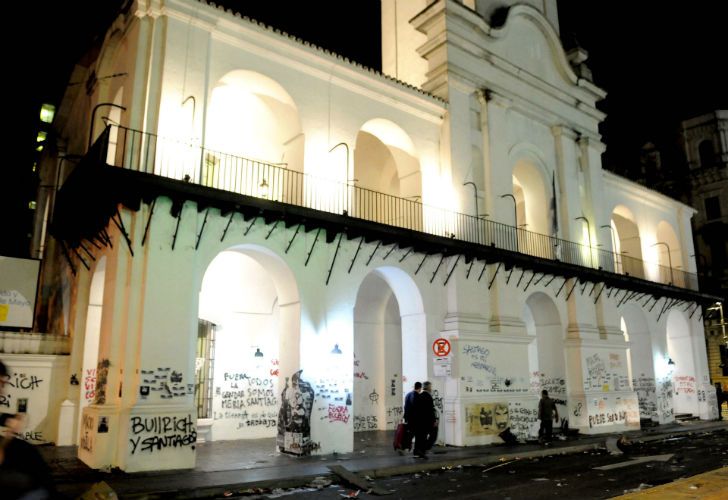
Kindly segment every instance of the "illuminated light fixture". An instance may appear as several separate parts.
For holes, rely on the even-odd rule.
[[[45,123],[52,123],[55,113],[55,106],[46,103],[41,106],[40,115],[40,120]]]
[[[254,357],[264,357],[264,355],[257,346],[256,348],[256,352],[254,353]]]
[[[341,349],[340,349],[338,344],[335,344],[334,347],[331,352],[333,354],[342,354],[342,353]]]
[[[44,148],[43,144],[39,144],[36,148],[36,151],[41,152]]]
[[[269,190],[269,186],[265,178],[264,178],[260,184],[259,186],[260,190],[259,192],[261,197],[263,198],[267,198],[268,196]]]
[[[44,131],[40,131],[37,133],[36,142],[44,142],[47,138],[47,132]]]
[[[37,202],[35,201],[29,201],[28,206],[29,209],[34,210],[35,210],[37,206]]]

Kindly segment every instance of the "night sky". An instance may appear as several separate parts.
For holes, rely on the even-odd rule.
[[[590,53],[589,63],[596,83],[610,94],[599,106],[609,116],[600,128],[608,147],[604,164],[627,174],[637,160],[640,146],[649,140],[661,145],[673,141],[681,120],[714,109],[728,109],[728,83],[722,73],[728,56],[728,1],[692,1],[688,3],[647,1],[582,0],[559,1],[562,38],[569,44],[575,39]],[[30,215],[27,205],[35,190],[31,169],[39,105],[45,100],[59,101],[74,63],[113,16],[118,0],[76,0],[67,2],[45,1],[22,6],[7,19],[17,19],[21,29],[11,44],[6,65],[7,111],[12,120],[5,153],[4,180],[0,182],[0,209],[3,216],[3,233],[0,239],[0,254],[24,256],[27,252]],[[380,69],[379,0],[296,2],[260,2],[227,0],[222,2],[247,15],[372,67]]]

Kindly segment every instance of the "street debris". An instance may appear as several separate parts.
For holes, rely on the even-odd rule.
[[[624,490],[624,494],[632,493],[637,492],[648,489],[653,487],[653,485],[644,483],[640,483],[640,485],[636,488]]]
[[[322,489],[325,487],[327,487],[332,484],[331,480],[327,478],[322,476],[318,476],[307,485],[308,486],[313,488]]]
[[[340,497],[345,498],[358,498],[360,491],[360,490],[353,491],[353,490],[347,493],[343,494],[340,494]],[[339,490],[342,491],[344,490]]]

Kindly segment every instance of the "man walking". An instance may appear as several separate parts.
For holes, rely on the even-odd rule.
[[[414,405],[412,418],[415,438],[414,455],[420,458],[426,458],[427,451],[429,448],[429,437],[434,431],[436,423],[436,415],[434,406],[434,402],[431,395],[431,383],[427,380],[422,386],[422,392],[414,398]]]
[[[538,408],[538,417],[540,421],[539,440],[542,444],[546,444],[552,440],[553,421],[558,421],[558,412],[554,401],[548,397],[548,390],[542,390],[541,397]]]
[[[422,383],[418,381],[415,382],[413,390],[408,393],[405,397],[404,404],[403,417],[404,421],[407,425],[411,427],[411,421],[413,414],[415,400],[418,395],[422,392]]]

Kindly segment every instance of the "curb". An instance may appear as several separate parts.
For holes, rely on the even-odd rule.
[[[489,465],[530,458],[542,458],[548,456],[574,454],[604,448],[606,440],[610,437],[623,434],[606,434],[595,438],[591,438],[589,443],[544,448],[520,452],[453,458],[436,459],[437,454],[433,454],[431,460],[377,468],[364,468],[351,470],[360,476],[368,476],[372,478],[384,478],[394,476],[433,471],[460,466]],[[280,488],[284,489],[304,487],[317,477],[324,477],[336,483],[341,481],[340,477],[332,473],[294,476],[283,478],[257,480],[180,490],[176,489],[125,493],[122,497],[136,500],[177,499],[200,499],[223,495],[227,492],[237,493],[255,488],[266,489]],[[659,441],[687,434],[719,431],[721,427],[705,429],[682,429],[646,436],[631,436],[630,439],[639,442]]]

